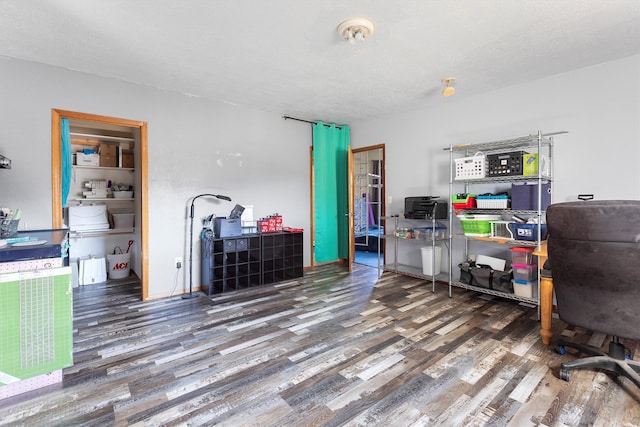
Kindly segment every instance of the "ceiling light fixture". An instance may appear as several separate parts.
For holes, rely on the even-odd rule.
[[[343,39],[349,41],[352,45],[357,41],[362,42],[372,35],[375,29],[375,25],[370,19],[362,17],[352,17],[340,23],[337,28],[338,33]]]
[[[457,80],[453,77],[449,77],[442,80],[442,83],[446,84],[445,85],[445,87],[442,91],[442,96],[445,97],[449,97],[455,94],[455,88],[450,85]]]

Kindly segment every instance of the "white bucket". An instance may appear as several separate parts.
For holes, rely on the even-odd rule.
[[[434,247],[429,246],[421,248],[422,256],[422,262],[423,274],[429,276],[440,274],[440,270],[442,249],[439,245]],[[435,250],[435,267],[434,269],[433,250]]]
[[[111,254],[107,255],[108,267],[108,274],[110,279],[114,279],[125,278],[129,276],[130,272],[130,253],[124,253],[122,254]]]

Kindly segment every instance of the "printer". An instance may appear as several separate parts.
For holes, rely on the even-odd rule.
[[[435,219],[444,219],[448,218],[448,203],[445,199],[441,199],[436,196],[418,196],[414,197],[405,197],[404,217],[408,219],[426,219],[430,220]]]

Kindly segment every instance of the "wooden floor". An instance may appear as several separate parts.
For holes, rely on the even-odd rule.
[[[338,266],[326,266],[307,273],[304,279],[206,298],[186,300],[177,297],[140,303],[140,286],[125,281],[81,287],[74,292],[74,366],[64,370],[64,384],[0,401],[0,424],[37,426],[110,425],[345,426],[531,426],[640,426],[640,390],[626,379],[620,383],[603,373],[575,370],[569,383],[557,378],[559,363],[575,358],[571,355],[560,356],[540,342],[536,310],[501,298],[490,300],[477,293],[457,289],[450,300],[446,285],[439,285],[433,294],[430,283],[387,272],[377,281],[377,269],[356,265],[353,275]],[[564,325],[555,319],[554,332],[574,340],[606,345],[608,338]]]

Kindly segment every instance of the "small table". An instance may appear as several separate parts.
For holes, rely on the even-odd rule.
[[[540,333],[542,341],[545,345],[549,345],[551,340],[552,334],[551,330],[552,324],[553,287],[553,282],[551,277],[547,277],[541,276],[540,281],[540,300],[541,326]],[[538,256],[540,269],[541,270],[548,256],[547,249],[547,243],[545,242],[540,245],[533,253],[534,255]]]

